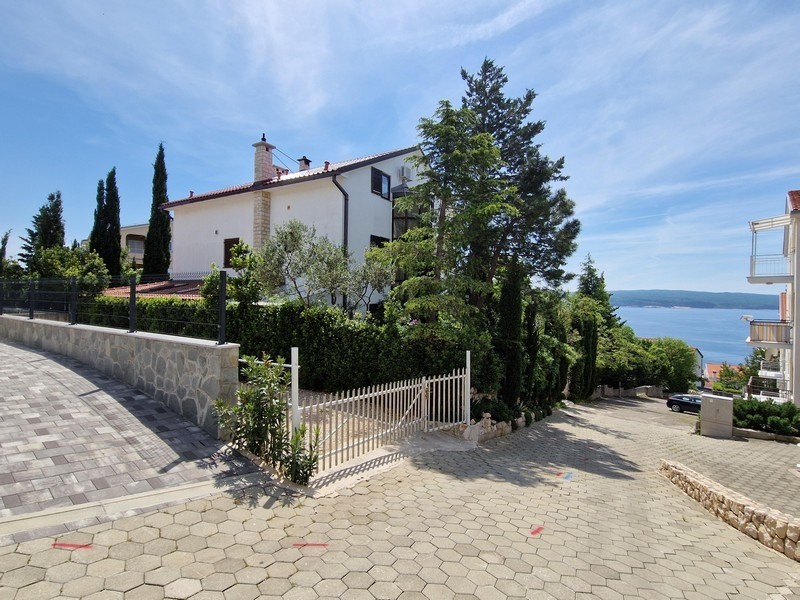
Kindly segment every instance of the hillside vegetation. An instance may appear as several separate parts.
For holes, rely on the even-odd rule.
[[[727,309],[778,310],[778,296],[765,294],[719,292],[704,292],[680,290],[621,290],[610,292],[613,306],[636,306],[708,308]]]

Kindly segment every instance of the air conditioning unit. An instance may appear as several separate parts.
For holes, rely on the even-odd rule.
[[[407,166],[401,166],[400,169],[400,177],[402,181],[406,181],[410,179],[411,177],[411,168]]]

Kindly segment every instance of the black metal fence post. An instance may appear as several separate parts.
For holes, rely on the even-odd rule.
[[[129,308],[129,332],[136,332],[136,275],[130,275],[130,285]]]
[[[219,303],[218,307],[219,311],[218,322],[218,345],[226,344],[226,290],[227,286],[226,284],[227,274],[224,270],[220,271],[219,284]]]
[[[29,284],[28,294],[29,308],[29,319],[34,320],[34,281],[30,279]]]
[[[77,324],[77,302],[78,298],[77,289],[77,279],[73,277],[70,281],[70,324]]]

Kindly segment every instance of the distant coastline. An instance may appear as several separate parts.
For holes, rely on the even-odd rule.
[[[626,306],[648,308],[669,308],[680,309],[695,308],[718,309],[763,310],[779,310],[779,299],[777,295],[725,292],[703,292],[683,290],[618,290],[609,292],[611,296],[611,304],[615,306]]]

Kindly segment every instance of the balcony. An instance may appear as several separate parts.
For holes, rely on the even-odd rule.
[[[770,320],[754,320],[750,322],[750,335],[746,341],[750,346],[769,348],[783,348],[787,349],[791,348],[791,333],[792,325],[790,321]]]
[[[784,380],[786,376],[785,371],[786,364],[782,361],[760,361],[760,365],[758,373],[758,377],[765,379],[780,380]]]
[[[775,255],[765,255],[751,256],[750,265],[750,274],[747,279],[749,283],[758,284],[791,283],[793,278],[788,257],[781,254]]]

